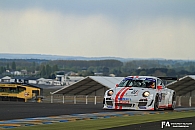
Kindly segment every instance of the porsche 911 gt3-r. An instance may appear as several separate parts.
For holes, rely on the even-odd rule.
[[[106,91],[104,97],[103,105],[103,109],[121,109],[142,110],[152,110],[165,109],[169,109],[173,110],[175,108],[176,102],[176,93],[175,91],[170,89],[165,86],[162,79],[157,77],[149,76],[129,76],[125,78],[118,84],[113,88]]]

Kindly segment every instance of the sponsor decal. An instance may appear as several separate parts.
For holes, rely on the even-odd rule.
[[[134,80],[132,79],[141,80],[146,80],[154,82],[157,81],[153,78],[142,77],[136,76],[130,76],[132,77],[127,77],[124,79],[129,80]]]
[[[129,101],[119,101],[119,103],[125,104],[129,104]]]
[[[29,94],[30,93],[26,92],[25,91],[24,96],[29,96]]]
[[[144,106],[139,106],[140,109],[146,109],[146,107]]]
[[[139,91],[138,90],[134,90],[130,93],[133,94],[138,94]]]
[[[113,108],[113,106],[108,105],[107,108]]]
[[[118,98],[119,101],[130,100],[132,99],[129,98]]]
[[[157,81],[156,80],[152,78],[146,78],[146,80],[153,82]]]
[[[131,99],[129,98],[118,98],[119,103],[128,104],[129,103]]]

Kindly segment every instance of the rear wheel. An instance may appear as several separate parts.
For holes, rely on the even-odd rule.
[[[174,110],[176,105],[176,96],[175,91],[172,96],[172,103],[170,108],[167,109],[171,110]]]
[[[155,98],[154,107],[154,109],[155,111],[159,110],[159,95],[157,94]]]

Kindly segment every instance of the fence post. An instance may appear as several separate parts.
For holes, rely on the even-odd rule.
[[[178,102],[178,106],[181,106],[181,96],[179,96]]]
[[[190,95],[189,102],[189,107],[191,107],[191,101],[192,91],[190,91]]]
[[[94,101],[95,106],[97,102],[96,100],[97,100],[95,95],[95,103]]]
[[[189,107],[191,107],[191,97],[190,95],[189,102]]]
[[[51,103],[53,103],[53,94],[51,94]]]
[[[86,95],[86,104],[88,104],[88,95]]]
[[[76,104],[76,96],[74,96],[74,104]]]
[[[65,97],[63,93],[63,105],[65,102]]]

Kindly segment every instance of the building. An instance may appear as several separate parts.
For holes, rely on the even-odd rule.
[[[12,77],[6,76],[2,78],[1,77],[1,82],[6,82],[6,83],[10,82],[11,78]]]

